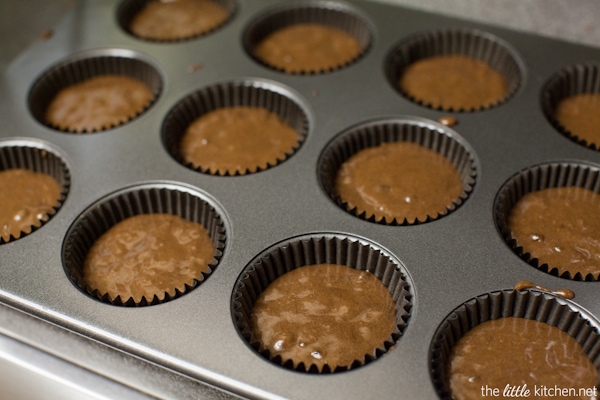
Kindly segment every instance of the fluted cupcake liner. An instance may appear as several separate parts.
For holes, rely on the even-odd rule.
[[[50,220],[58,211],[66,199],[68,193],[70,188],[71,179],[70,172],[65,161],[57,152],[42,142],[36,142],[28,140],[22,140],[14,139],[0,141],[0,171],[12,169],[23,169],[38,173],[44,173],[54,178],[61,188],[60,196],[50,212],[35,225],[30,226],[27,231],[23,231],[16,237],[12,235],[7,239],[0,235],[0,245],[6,243],[16,240],[34,232]]]
[[[538,321],[556,327],[572,336],[581,346],[594,365],[600,369],[600,325],[592,316],[572,302],[550,294],[533,290],[516,291],[512,290],[505,290],[491,292],[474,298],[466,302],[450,313],[440,325],[434,335],[429,351],[431,379],[440,398],[445,399],[451,399],[448,370],[450,357],[453,348],[457,343],[467,332],[483,322],[509,317],[515,317]]]
[[[339,234],[324,234],[307,235],[293,238],[277,244],[266,250],[249,263],[237,279],[232,296],[232,316],[239,333],[251,347],[264,357],[281,366],[301,372],[318,373],[340,372],[362,366],[378,358],[389,350],[400,338],[407,326],[410,317],[412,295],[410,285],[399,261],[374,245],[363,240]],[[339,366],[332,370],[327,364],[321,369],[315,365],[305,365],[301,362],[295,366],[294,360],[284,359],[279,355],[273,356],[257,339],[250,329],[250,321],[254,304],[262,292],[275,280],[286,273],[300,267],[317,264],[332,264],[345,265],[352,268],[371,272],[386,286],[396,306],[396,326],[393,332],[385,342],[361,359],[355,360],[349,368]]]
[[[212,111],[219,109],[240,106],[262,108],[277,115],[280,119],[297,132],[298,138],[296,144],[280,158],[267,163],[267,168],[259,165],[252,169],[237,170],[233,175],[242,175],[258,172],[271,168],[285,161],[297,151],[305,140],[309,129],[307,115],[303,108],[284,90],[275,85],[258,81],[248,80],[241,80],[222,83],[199,90],[185,97],[172,108],[165,119],[162,128],[162,138],[164,146],[172,157],[181,164],[198,172],[216,175],[228,176],[232,175],[229,171],[223,171],[194,165],[183,158],[180,147],[181,140],[187,129],[195,120]]]
[[[307,0],[305,1],[298,1],[268,10],[251,22],[244,33],[243,42],[246,51],[260,64],[280,72],[302,75],[311,75],[329,73],[350,66],[364,56],[371,46],[372,36],[370,25],[365,18],[352,8],[344,4],[331,1]],[[291,25],[301,23],[309,23],[320,24],[343,30],[359,42],[360,52],[356,57],[332,68],[323,68],[319,70],[305,70],[298,72],[287,72],[283,69],[267,63],[256,55],[255,48],[265,38],[276,31]]]
[[[589,274],[585,276],[578,272],[574,274],[566,271],[559,275],[558,268],[540,262],[537,258],[533,258],[513,237],[508,227],[508,220],[512,209],[521,198],[529,193],[549,188],[568,187],[578,187],[590,190],[596,193],[600,193],[600,168],[596,166],[572,162],[557,162],[537,165],[523,170],[514,175],[503,184],[496,197],[494,207],[496,226],[511,249],[526,262],[544,272],[566,279],[592,281],[600,280],[600,276]]]
[[[223,21],[214,27],[205,31],[200,32],[196,34],[180,38],[166,39],[158,39],[141,37],[132,32],[130,26],[133,19],[147,4],[154,0],[122,0],[122,1],[117,11],[117,20],[122,29],[136,38],[151,42],[157,42],[170,43],[190,40],[206,36],[221,28],[229,22],[233,17],[236,11],[237,5],[235,0],[209,0],[223,7],[228,12],[228,17]]]
[[[596,94],[600,93],[600,63],[591,63],[579,64],[567,67],[562,70],[555,73],[547,82],[542,90],[541,97],[541,101],[542,109],[547,119],[556,130],[571,140],[579,144],[595,150],[600,150],[600,143],[595,143],[585,139],[570,131],[562,125],[555,117],[555,110],[559,103],[564,99],[571,96],[582,94]]]
[[[92,133],[112,129],[127,124],[148,110],[156,100],[162,91],[162,79],[157,69],[137,53],[128,50],[116,49],[107,49],[87,52],[68,59],[57,64],[40,75],[30,89],[28,97],[28,106],[34,118],[40,123],[56,130],[71,133]],[[114,75],[130,77],[142,82],[149,88],[153,95],[152,99],[142,108],[118,123],[108,125],[100,129],[80,130],[63,129],[48,122],[46,118],[46,112],[52,101],[60,91],[68,87],[102,75]]]
[[[519,88],[521,81],[521,71],[515,55],[502,40],[489,33],[474,29],[462,28],[452,28],[434,31],[430,31],[413,35],[403,40],[391,50],[385,62],[385,71],[391,85],[403,96],[420,105],[439,110],[457,112],[470,112],[486,110],[497,106],[509,100]],[[507,94],[492,104],[486,104],[470,109],[454,109],[450,107],[445,108],[441,106],[435,107],[431,104],[415,98],[403,90],[398,83],[405,69],[411,64],[420,60],[436,56],[448,56],[451,55],[461,55],[487,63],[490,67],[497,71],[507,80]]]
[[[367,122],[349,129],[330,142],[322,154],[319,161],[319,175],[321,183],[333,201],[348,213],[367,221],[387,225],[412,225],[436,220],[454,211],[466,201],[474,186],[477,173],[476,163],[472,152],[464,139],[448,128],[432,122],[416,118],[391,118]],[[342,164],[359,151],[391,142],[412,142],[434,151],[447,158],[456,168],[461,177],[463,187],[461,193],[443,212],[430,215],[424,220],[406,218],[399,220],[395,218],[391,220],[385,218],[377,219],[373,213],[353,207],[341,198],[335,191],[335,179]]]
[[[102,302],[118,306],[136,307],[160,304],[182,296],[199,286],[217,267],[225,248],[226,234],[223,221],[218,211],[197,193],[186,188],[170,184],[146,184],[121,190],[98,201],[83,212],[74,222],[67,232],[63,245],[63,268],[70,281],[84,293],[93,298]],[[215,248],[215,254],[206,271],[202,273],[200,279],[194,279],[192,286],[185,283],[185,290],[175,289],[175,295],[166,292],[161,300],[156,294],[151,300],[143,296],[141,302],[135,302],[132,297],[124,299],[118,296],[112,300],[108,293],[101,293],[87,284],[82,275],[84,262],[89,251],[95,242],[109,229],[123,220],[136,215],[153,214],[171,214],[201,225],[206,229]]]

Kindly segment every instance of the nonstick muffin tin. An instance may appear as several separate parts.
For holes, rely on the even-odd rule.
[[[7,305],[152,364],[243,397],[290,398],[393,398],[432,399],[445,394],[439,374],[439,333],[447,331],[446,316],[460,315],[493,296],[519,297],[509,291],[520,279],[553,289],[570,288],[577,296],[571,301],[531,292],[569,317],[573,311],[589,325],[585,337],[597,341],[599,309],[598,282],[561,278],[531,265],[505,240],[498,196],[504,186],[525,171],[556,164],[562,170],[579,167],[596,175],[600,166],[600,152],[556,129],[545,115],[549,82],[574,70],[589,70],[600,57],[600,50],[417,11],[365,1],[236,1],[230,20],[208,35],[183,41],[163,43],[138,40],[121,27],[120,1],[88,1],[80,2],[49,39],[34,45],[12,64],[0,79],[0,144],[9,154],[50,153],[66,167],[68,179],[64,202],[50,220],[32,233],[0,245],[0,300]],[[405,281],[410,307],[394,346],[367,364],[342,372],[318,374],[295,371],[275,364],[260,355],[246,341],[236,313],[239,281],[259,257],[270,249],[304,240],[332,240],[351,241],[390,257]],[[222,252],[211,273],[196,287],[161,304],[113,305],[84,291],[69,274],[70,235],[96,206],[130,193],[163,192],[196,199],[219,218]],[[415,224],[380,224],[351,212],[330,195],[324,173],[327,150],[354,128],[380,123],[410,125],[460,144],[466,191],[445,215]],[[286,159],[259,172],[233,176],[214,175],[184,166],[172,150],[171,118],[179,112],[177,105],[194,94],[231,87],[263,89],[295,106],[302,141]],[[508,71],[515,88],[500,103],[481,111],[439,111],[405,97],[390,82],[400,49],[422,37],[466,37],[466,41],[449,41],[448,48],[470,55],[478,42],[492,43],[479,57],[492,57]],[[122,58],[143,63],[156,98],[142,114],[126,123],[100,132],[77,134],[59,131],[41,122],[39,108],[51,89],[38,90],[41,81],[66,66],[93,75],[97,68],[120,68]],[[358,19],[364,51],[359,58],[337,70],[320,74],[288,75],[257,62],[250,53],[253,29],[268,16],[295,7],[347,13]],[[157,195],[144,210],[166,207],[183,213],[168,196]],[[561,186],[571,182],[551,173],[542,186]],[[97,59],[116,60],[116,65],[102,63],[79,69],[78,64]],[[459,122],[449,129],[436,121],[448,114]],[[599,367],[597,342],[586,349]],[[550,320],[567,331],[569,321],[559,317]],[[23,161],[13,159],[0,161],[3,168]],[[524,315],[516,305],[507,315]],[[116,373],[102,372],[120,381]]]

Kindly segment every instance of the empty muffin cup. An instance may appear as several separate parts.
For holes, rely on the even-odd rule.
[[[188,40],[208,35],[223,26],[230,21],[236,10],[236,0],[184,0],[172,1],[150,0],[122,0],[117,12],[117,19],[119,24],[127,33],[144,40],[158,42],[171,42]]]
[[[458,112],[469,112],[485,110],[499,105],[508,100],[518,90],[521,80],[521,73],[517,57],[502,40],[488,33],[473,29],[447,29],[416,34],[403,40],[390,51],[385,63],[385,71],[390,84],[404,97],[423,106],[438,110]]]
[[[541,103],[544,114],[555,129],[573,141],[595,150],[600,149],[600,99],[600,63],[586,63],[568,67],[554,74],[544,86],[541,96]]]
[[[338,234],[323,233],[306,235],[286,240],[267,249],[250,262],[237,279],[232,296],[232,316],[239,333],[251,348],[275,364],[301,372],[318,373],[340,372],[362,366],[382,356],[397,342],[406,328],[410,315],[412,296],[409,281],[401,263],[381,248],[365,240]],[[387,306],[370,309],[374,304],[379,304],[384,301]],[[309,295],[302,294],[304,288],[310,288]],[[272,313],[274,320],[263,320]],[[350,342],[354,339],[358,340],[356,347]],[[272,305],[278,308],[268,311]],[[331,320],[333,314],[339,317]],[[364,353],[356,349],[364,348]],[[392,322],[387,326],[389,317]]]
[[[472,298],[451,312],[436,330],[429,350],[431,379],[440,399],[473,398],[467,395],[482,397],[482,390],[489,390],[486,395],[493,396],[494,389],[498,396],[506,390],[508,384],[510,391],[517,387],[524,390],[529,389],[531,396],[536,388],[530,381],[536,381],[538,391],[545,387],[553,388],[556,383],[562,389],[568,390],[575,384],[575,391],[586,390],[591,393],[598,382],[600,364],[600,326],[592,316],[573,302],[535,290],[515,291],[515,290],[496,291]],[[578,377],[579,382],[568,376],[577,372],[586,372]],[[554,376],[559,368],[568,377]],[[490,352],[496,349],[502,354],[492,355]],[[528,353],[521,350],[522,344],[528,348]],[[524,381],[531,383],[523,389]],[[551,339],[549,335],[561,339]],[[486,344],[480,344],[485,338]]]
[[[41,75],[31,87],[28,98],[29,109],[36,120],[42,124],[59,131],[73,133],[90,133],[108,130],[128,123],[141,115],[154,103],[162,90],[162,81],[158,70],[143,56],[133,51],[117,49],[106,49],[86,52],[70,58],[52,67]]]
[[[544,272],[567,279],[591,281],[600,280],[600,255],[598,251],[600,240],[600,225],[596,224],[597,209],[600,204],[600,190],[599,167],[582,163],[557,162],[536,165],[519,172],[506,181],[497,194],[494,207],[496,226],[511,249],[526,262]]]
[[[84,293],[92,298],[108,304],[133,307],[159,304],[179,297],[198,287],[216,268],[225,248],[226,234],[223,221],[219,212],[202,194],[186,187],[173,184],[149,184],[124,189],[105,197],[89,207],[77,218],[67,232],[63,245],[63,266],[66,274],[72,283]]]
[[[347,5],[330,1],[301,1],[270,9],[251,22],[243,36],[244,46],[247,52],[259,63],[272,69],[289,74],[307,75],[328,73],[348,66],[355,62],[367,52],[371,43],[371,27],[361,13]]]
[[[0,221],[0,244],[7,243],[23,237],[37,230],[50,220],[58,211],[66,199],[70,186],[70,172],[65,162],[56,150],[42,142],[27,140],[11,139],[0,141],[0,202],[1,206]]]
[[[273,167],[285,161],[297,151],[306,138],[308,131],[308,116],[292,92],[278,85],[260,81],[245,80],[222,83],[199,90],[185,97],[172,108],[165,119],[162,129],[163,144],[171,156],[182,165],[202,173],[224,176],[242,175],[259,172]]]
[[[474,153],[464,139],[448,128],[434,122],[414,117],[405,117],[370,121],[348,129],[327,145],[319,160],[319,175],[321,183],[334,202],[347,212],[366,221],[389,225],[410,225],[433,221],[447,215],[457,209],[468,197],[474,186],[477,168]]]

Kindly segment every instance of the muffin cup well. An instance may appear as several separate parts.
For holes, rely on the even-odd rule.
[[[180,297],[200,285],[216,268],[223,254],[226,241],[226,234],[223,220],[218,210],[199,193],[185,187],[172,184],[153,184],[149,183],[121,190],[102,199],[89,207],[76,219],[67,232],[62,249],[64,270],[71,282],[84,293],[93,298],[102,302],[119,306],[135,307],[159,304]],[[153,213],[162,213],[175,215],[192,222],[200,223],[207,230],[215,249],[215,254],[206,271],[199,280],[194,279],[193,285],[185,285],[185,291],[175,290],[174,296],[166,292],[162,300],[155,294],[151,300],[144,297],[137,303],[131,298],[123,299],[119,296],[112,300],[107,293],[101,293],[96,289],[92,290],[83,278],[82,274],[84,262],[88,253],[95,241],[116,224],[132,216]]]
[[[16,238],[12,235],[7,240],[0,235],[0,245],[6,243],[19,239],[35,231],[40,228],[52,218],[58,211],[66,199],[70,186],[71,181],[70,172],[65,161],[56,151],[44,143],[27,140],[12,139],[0,141],[0,171],[11,169],[25,169],[33,172],[46,174],[54,178],[61,188],[60,196],[50,212],[43,219],[39,220],[37,225],[31,225],[27,231],[22,231]]]
[[[401,263],[383,250],[364,240],[337,234],[324,233],[301,236],[284,241],[267,249],[250,262],[237,279],[232,296],[232,316],[239,333],[246,343],[264,357],[281,366],[303,372],[320,373],[340,372],[349,369],[354,369],[375,360],[388,351],[397,341],[403,333],[407,326],[412,305],[412,295],[408,279]],[[371,272],[386,286],[396,306],[396,327],[390,337],[380,346],[362,358],[354,361],[350,368],[337,367],[333,371],[326,364],[321,371],[316,365],[305,365],[301,363],[295,366],[293,360],[284,360],[279,356],[272,357],[268,349],[264,349],[260,342],[255,338],[250,328],[250,320],[254,304],[262,292],[279,277],[292,270],[300,267],[315,264],[337,264]]]
[[[555,327],[569,334],[579,343],[594,365],[600,370],[600,325],[590,314],[569,301],[546,293],[533,290],[518,291],[510,290],[504,290],[484,294],[466,302],[451,312],[440,325],[434,335],[429,351],[430,374],[434,386],[441,399],[451,399],[448,369],[450,357],[453,348],[457,343],[467,332],[483,322],[508,317],[516,317],[539,321]]]
[[[558,269],[545,263],[541,263],[537,258],[533,258],[512,236],[508,226],[508,220],[512,209],[521,198],[529,193],[549,188],[566,187],[581,187],[600,194],[600,167],[580,163],[568,162],[555,162],[542,164],[527,168],[514,175],[505,182],[496,196],[494,207],[495,220],[497,228],[510,248],[525,261],[544,272],[566,279],[592,281],[600,280],[600,275],[595,277],[591,273],[584,276],[580,273],[572,274],[567,271],[559,275]]]
[[[262,108],[277,115],[280,119],[297,132],[298,139],[295,145],[281,158],[267,164],[267,169],[280,164],[293,155],[300,147],[305,140],[308,133],[309,126],[308,117],[304,109],[290,92],[276,85],[262,81],[245,80],[222,83],[205,88],[188,95],[176,104],[170,111],[164,121],[162,128],[162,138],[164,146],[172,157],[181,164],[196,171],[209,174],[227,176],[231,175],[228,171],[212,170],[210,168],[196,167],[191,163],[186,161],[181,154],[180,143],[187,129],[195,120],[212,111],[224,108],[240,106]],[[243,175],[262,171],[266,169],[258,165],[255,169],[238,170],[232,175]]]
[[[57,64],[46,71],[37,79],[30,89],[28,97],[28,106],[34,118],[40,123],[56,130],[72,133],[92,133],[112,129],[130,122],[148,110],[162,92],[162,79],[157,69],[144,57],[133,51],[118,49],[108,49],[86,52],[70,58]],[[68,87],[102,75],[117,75],[133,78],[145,84],[153,94],[153,98],[142,108],[122,122],[106,126],[101,129],[84,130],[80,131],[76,130],[63,129],[48,122],[45,114],[52,101],[60,91]]]
[[[319,160],[319,176],[322,185],[332,200],[347,212],[359,218],[372,222],[388,225],[411,225],[433,221],[451,213],[464,203],[473,189],[477,172],[476,162],[474,157],[474,153],[463,138],[448,128],[434,122],[414,117],[407,118],[391,118],[367,122],[351,128],[341,134],[327,145]],[[342,164],[359,151],[391,142],[412,142],[434,151],[447,158],[455,166],[461,177],[463,186],[461,194],[441,213],[430,215],[424,220],[415,219],[411,221],[406,218],[399,220],[395,218],[391,221],[385,218],[377,219],[374,214],[351,206],[335,193],[335,179]]]
[[[407,38],[394,47],[387,57],[384,68],[389,82],[402,96],[422,106],[443,111],[460,112],[470,112],[486,110],[497,106],[505,102],[513,96],[520,86],[521,80],[521,69],[514,53],[502,40],[489,33],[474,29],[460,28],[452,28],[417,34]],[[506,95],[491,104],[483,104],[479,107],[469,109],[446,107],[435,107],[431,104],[417,99],[404,91],[398,83],[405,69],[411,64],[420,60],[436,56],[448,56],[451,55],[461,55],[487,63],[490,67],[497,71],[506,79],[507,87]]]
[[[547,82],[542,90],[541,97],[541,103],[542,109],[547,119],[556,130],[571,140],[583,146],[596,150],[600,150],[600,143],[594,143],[581,137],[565,128],[555,117],[555,112],[556,108],[561,101],[568,97],[583,94],[600,94],[600,63],[588,63],[570,66],[554,74]]]
[[[235,0],[209,0],[223,7],[228,13],[228,17],[222,22],[213,28],[187,37],[171,39],[156,39],[141,37],[131,31],[130,26],[132,20],[151,0],[123,0],[120,5],[117,11],[117,20],[122,29],[131,35],[139,39],[152,42],[157,42],[170,43],[190,40],[209,35],[210,34],[227,24],[233,17],[236,11],[237,5]]]
[[[298,1],[268,10],[250,23],[243,34],[243,44],[248,54],[257,62],[269,68],[285,73],[303,75],[311,75],[329,73],[349,66],[364,56],[371,46],[372,36],[370,25],[360,13],[347,5],[331,1],[308,0],[306,1]],[[324,68],[317,70],[305,70],[298,72],[287,72],[283,69],[265,62],[256,55],[255,48],[266,37],[278,30],[298,23],[307,23],[320,24],[339,29],[349,34],[359,42],[360,52],[356,57],[331,68]]]

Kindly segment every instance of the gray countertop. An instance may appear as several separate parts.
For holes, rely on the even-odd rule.
[[[530,33],[534,33],[545,36],[597,47],[600,45],[600,25],[598,21],[600,14],[600,1],[596,0],[378,0],[383,2],[475,21]]]

